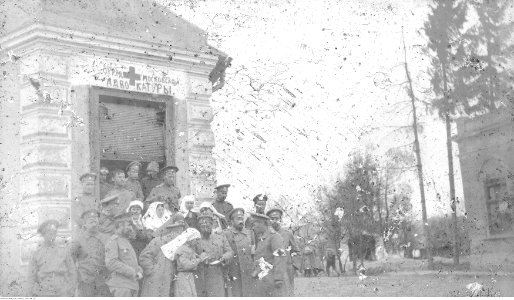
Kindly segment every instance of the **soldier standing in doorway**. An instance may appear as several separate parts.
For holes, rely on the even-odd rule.
[[[163,202],[168,210],[173,213],[177,212],[179,209],[179,200],[181,196],[180,190],[175,186],[175,176],[179,169],[175,166],[167,166],[161,169],[160,174],[164,182],[160,184],[153,188],[150,194],[145,201],[147,206],[151,203],[156,201]]]
[[[224,234],[212,233],[213,221],[213,217],[206,215],[202,215],[198,217],[199,230],[201,234],[201,239],[198,241],[197,254],[203,258],[207,253],[208,257],[203,263],[198,264],[198,280],[196,284],[197,295],[201,297],[222,297],[226,296],[225,285],[225,281],[223,269],[223,265],[229,264],[233,255],[232,250]]]
[[[255,262],[253,276],[257,282],[257,292],[259,297],[279,297],[288,296],[288,289],[289,281],[286,269],[286,253],[283,247],[284,243],[280,234],[277,233],[270,229],[270,219],[266,215],[258,214],[252,214],[252,226],[256,239]]]
[[[124,214],[129,206],[130,202],[136,200],[135,193],[127,189],[126,184],[127,180],[126,180],[124,171],[120,170],[121,169],[117,169],[113,171],[113,178],[114,186],[112,190],[108,193],[106,197],[110,197],[116,195],[117,195],[118,199],[118,206],[115,215]]]
[[[60,245],[56,244],[57,230],[59,226],[59,222],[55,220],[49,220],[42,223],[36,231],[43,236],[44,241],[34,253],[30,262],[29,266],[28,287],[30,296],[41,297],[70,296],[74,296],[75,287],[77,276],[75,268],[69,252],[65,249],[64,245]]]
[[[294,296],[294,282],[295,270],[293,264],[292,257],[297,255],[300,251],[294,238],[293,233],[289,230],[281,227],[283,213],[284,213],[282,209],[278,208],[273,208],[268,211],[266,215],[270,218],[272,227],[274,231],[280,234],[284,243],[283,246],[286,252],[286,269],[289,279],[288,294],[289,298]]]
[[[105,198],[109,191],[113,188],[113,184],[109,182],[108,175],[109,177],[109,172],[108,168],[105,167],[101,167],[100,170],[100,199],[101,199]]]
[[[254,262],[255,242],[253,232],[245,228],[244,227],[244,217],[245,211],[241,208],[235,208],[227,214],[231,221],[231,226],[223,232],[224,233],[234,254],[234,257],[228,269],[228,275],[230,282],[231,296],[238,297],[244,297],[253,296],[256,288],[256,282],[252,277]]]
[[[106,266],[110,274],[107,285],[114,297],[132,297],[137,296],[139,288],[138,281],[143,278],[143,269],[138,265],[138,261],[134,250],[129,240],[135,237],[135,234],[130,223],[131,219],[131,215],[127,213],[116,217],[115,222],[115,226],[116,230],[114,235],[108,240],[105,246],[105,260]]]
[[[81,217],[82,213],[88,210],[93,209],[99,209],[99,202],[95,195],[95,183],[97,175],[93,173],[84,173],[80,178],[82,186],[82,194],[75,199],[72,203],[71,212],[72,210],[72,231],[74,236],[80,233],[80,229],[83,225]]]
[[[127,189],[135,194],[136,199],[144,199],[144,196],[140,181],[139,180],[139,172],[142,164],[136,161],[134,161],[130,163],[129,164],[126,169],[127,177],[128,177],[126,182],[125,185]]]
[[[100,213],[96,210],[88,210],[82,214],[82,219],[84,224],[80,235],[73,238],[70,248],[70,253],[77,266],[78,276],[78,297],[95,297],[110,296],[109,290],[106,284],[107,276],[107,270],[105,264],[105,249],[104,244],[105,240],[98,231],[99,219]]]
[[[157,162],[155,161],[151,161],[147,166],[146,168],[147,176],[144,177],[141,182],[142,184],[142,188],[144,196],[144,198],[148,197],[151,192],[153,188],[162,183],[162,179],[158,177],[159,170],[159,166]]]
[[[215,188],[216,192],[216,197],[215,201],[212,202],[212,204],[217,211],[218,213],[222,214],[225,218],[225,220],[229,220],[228,215],[228,213],[232,211],[233,207],[231,203],[226,201],[227,196],[228,192],[228,188],[230,187],[230,184],[222,184],[224,185],[220,185]],[[222,222],[221,226],[223,230],[227,229],[228,226],[227,222]]]

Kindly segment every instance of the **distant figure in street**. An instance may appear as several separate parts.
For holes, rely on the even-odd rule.
[[[180,190],[175,186],[175,176],[179,169],[175,166],[168,166],[161,169],[160,174],[163,182],[152,189],[149,196],[146,198],[145,203],[149,204],[156,201],[163,202],[165,206],[170,212],[174,212],[179,211],[180,205],[179,200],[181,196]]]
[[[101,199],[105,198],[109,191],[113,188],[113,184],[112,183],[108,181],[109,171],[110,170],[106,167],[101,167],[100,170],[100,199]]]
[[[178,215],[164,224],[157,234],[142,252],[139,258],[140,264],[144,271],[144,276],[143,289],[141,295],[143,297],[168,297],[173,296],[174,288],[174,278],[176,274],[175,264],[165,256],[161,248],[164,245],[170,242],[179,236],[184,230],[186,226],[182,215]]]
[[[230,187],[230,184],[222,184],[224,185],[220,185],[215,188],[216,192],[216,197],[215,201],[212,202],[213,207],[217,210],[217,212],[223,215],[224,216],[224,220],[229,221],[228,218],[228,213],[232,211],[233,207],[233,205],[225,200],[226,200],[228,192],[228,188]],[[228,228],[228,222],[222,222],[221,226],[223,230]]]
[[[286,269],[286,252],[283,248],[284,243],[280,234],[273,231],[270,227],[270,220],[266,215],[258,214],[252,214],[253,220],[252,226],[256,239],[255,262],[253,276],[257,282],[256,296],[263,297],[286,297],[289,293],[289,281]]]
[[[307,246],[304,248],[303,255],[302,268],[304,272],[305,277],[310,277],[313,275],[314,265],[315,264],[314,259],[314,252],[311,246]]]
[[[135,237],[135,234],[130,223],[131,219],[131,214],[124,214],[116,216],[115,223],[116,232],[107,242],[105,246],[105,263],[110,275],[107,285],[114,297],[132,297],[137,296],[139,288],[138,281],[143,278],[143,269],[138,265],[138,261],[134,250],[129,240]]]
[[[144,199],[144,196],[140,181],[139,180],[139,172],[141,167],[141,163],[136,161],[132,161],[134,162],[129,163],[126,169],[127,177],[128,177],[125,183],[125,187],[130,191],[134,193],[136,199]]]
[[[149,207],[142,219],[143,224],[146,229],[154,232],[162,226],[171,218],[172,214],[170,211],[165,208],[165,204],[161,202],[153,202]]]
[[[278,208],[273,208],[268,211],[266,215],[270,218],[272,227],[274,231],[280,234],[284,243],[283,248],[286,252],[286,268],[289,280],[289,285],[288,296],[293,298],[294,294],[294,280],[296,272],[293,266],[293,262],[292,257],[296,256],[300,251],[294,238],[293,233],[289,230],[281,227],[283,213],[282,209]]]
[[[236,297],[248,297],[255,294],[256,286],[256,282],[252,275],[254,268],[254,264],[255,242],[253,232],[245,228],[244,227],[244,216],[245,212],[243,208],[235,208],[227,214],[231,221],[230,227],[223,232],[229,243],[234,254],[234,257],[228,268],[228,275],[230,282],[231,296]]]
[[[336,253],[334,249],[330,248],[328,248],[326,252],[326,272],[328,277],[330,277],[330,271],[331,267],[337,274],[339,278],[340,274],[337,270],[336,267]]]
[[[174,297],[197,297],[195,278],[197,271],[198,265],[208,259],[208,254],[204,252],[200,255],[198,255],[196,250],[198,246],[198,242],[201,236],[198,230],[192,228],[187,229],[192,233],[188,237],[186,243],[178,248],[175,254],[175,258],[177,266],[177,273],[174,292]]]
[[[71,212],[72,210],[72,218],[73,236],[78,235],[83,224],[81,217],[82,213],[88,210],[94,209],[98,210],[100,205],[99,201],[95,195],[95,190],[96,174],[92,173],[84,173],[80,178],[82,186],[82,194],[75,199],[72,203]]]
[[[118,206],[115,215],[124,214],[130,203],[132,201],[136,199],[135,193],[127,189],[126,184],[127,180],[126,180],[124,171],[120,170],[121,169],[117,169],[113,171],[113,178],[114,186],[112,190],[108,192],[106,198],[114,195],[118,195]]]
[[[194,228],[198,229],[197,223],[197,219],[199,215],[200,214],[194,211],[193,210],[195,201],[195,197],[192,195],[187,195],[189,196],[185,196],[182,200],[183,209],[182,209],[185,220],[188,226]]]
[[[100,213],[96,210],[88,210],[82,214],[82,217],[84,225],[79,236],[73,238],[70,248],[70,253],[77,266],[78,276],[78,297],[105,297],[110,296],[109,290],[106,284],[108,273],[105,264],[105,249],[104,244],[105,238],[101,238],[101,233],[98,232],[99,219]]]
[[[229,264],[233,255],[232,250],[224,234],[213,233],[213,218],[208,215],[202,215],[198,218],[199,230],[201,234],[201,238],[198,243],[197,252],[198,255],[203,258],[206,254],[208,257],[205,261],[198,266],[198,278],[196,286],[197,295],[201,297],[225,297],[225,281],[223,269],[223,265]]]
[[[29,265],[28,288],[28,294],[32,297],[37,297],[74,296],[74,292],[76,287],[77,274],[71,257],[65,247],[56,243],[57,229],[59,226],[59,222],[55,220],[49,220],[42,223],[39,227],[37,232],[42,235],[44,240],[34,253]]]
[[[156,161],[152,161],[147,165],[146,170],[147,176],[144,177],[141,182],[144,198],[145,200],[149,195],[153,189],[153,188],[162,183],[162,179],[158,177],[159,170],[159,166],[157,162]]]
[[[99,220],[99,224],[98,231],[108,237],[112,236],[115,232],[115,224],[114,220],[118,209],[118,195],[112,195],[101,200],[101,208]]]

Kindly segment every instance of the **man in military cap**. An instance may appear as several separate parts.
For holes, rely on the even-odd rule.
[[[146,169],[147,175],[141,180],[143,193],[145,198],[149,196],[149,195],[153,189],[153,188],[162,183],[162,179],[158,177],[159,170],[159,166],[157,162],[156,161],[152,161],[147,165]]]
[[[42,235],[44,240],[34,253],[29,265],[28,288],[28,293],[30,296],[43,297],[68,296],[73,296],[76,287],[75,284],[77,277],[76,271],[71,257],[63,245],[56,243],[57,229],[59,226],[59,222],[55,220],[47,220],[40,225],[37,232]]]
[[[128,212],[117,216],[115,219],[115,226],[116,230],[114,235],[108,240],[105,246],[105,258],[106,266],[110,274],[107,285],[114,297],[136,297],[139,289],[138,281],[143,278],[143,269],[138,265],[138,261],[135,252],[128,240],[134,238],[135,234],[130,223],[132,217]]]
[[[115,233],[115,224],[114,219],[118,210],[118,195],[113,195],[105,198],[101,200],[101,210],[99,220],[99,226],[98,231],[104,234],[109,237]]]
[[[113,178],[114,186],[112,190],[108,193],[106,197],[110,197],[116,195],[117,195],[118,199],[118,205],[117,210],[115,213],[116,215],[121,214],[126,212],[126,210],[129,206],[130,202],[136,200],[136,194],[133,192],[127,189],[126,184],[127,181],[125,177],[125,173],[120,169],[116,169],[113,173]]]
[[[109,290],[106,284],[107,276],[107,270],[105,264],[105,249],[104,244],[105,238],[102,238],[100,232],[98,232],[99,219],[100,213],[96,210],[88,210],[82,214],[83,226],[81,233],[78,237],[74,237],[71,243],[70,249],[70,253],[77,266],[78,276],[78,297],[85,297],[110,296]]]
[[[225,201],[227,197],[228,189],[231,186],[228,184],[222,184],[224,185],[220,185],[215,188],[216,192],[216,197],[215,201],[212,202],[212,204],[216,210],[224,216],[226,220],[229,220],[228,215],[228,213],[232,211],[233,207],[233,205],[229,202]],[[229,224],[222,223],[222,229],[226,229],[228,225]]]
[[[101,167],[100,170],[100,177],[99,175],[100,181],[100,199],[101,199],[105,198],[108,192],[113,188],[113,184],[108,181],[109,171],[110,170],[106,167]]]
[[[136,161],[132,161],[134,162],[129,163],[126,169],[126,172],[128,177],[125,183],[126,188],[130,191],[134,193],[136,198],[139,199],[144,199],[144,196],[140,181],[139,180],[139,171],[141,167],[141,163]]]
[[[213,217],[206,215],[202,215],[198,217],[199,230],[201,235],[201,238],[198,243],[197,254],[202,256],[202,253],[206,253],[209,257],[207,259],[198,265],[198,281],[196,285],[197,295],[201,297],[222,297],[226,296],[225,285],[225,281],[223,269],[223,265],[229,264],[233,255],[232,250],[224,234],[212,233],[213,221]]]
[[[261,194],[257,194],[253,199],[255,212],[258,214],[265,214],[265,210],[268,198],[267,195]],[[247,219],[245,223],[245,227],[248,229],[252,229],[252,216],[250,215]]]
[[[95,190],[96,174],[92,173],[86,173],[79,177],[82,185],[82,193],[80,196],[76,197],[72,204],[71,208],[73,235],[77,235],[79,232],[82,225],[83,225],[81,217],[82,213],[88,210],[93,209],[99,209],[99,202],[95,195]]]
[[[175,166],[168,166],[161,169],[160,174],[164,182],[160,184],[153,188],[150,194],[145,201],[148,205],[153,202],[158,201],[165,203],[167,207],[171,212],[175,212],[179,210],[179,199],[181,196],[180,190],[175,186],[175,176],[179,169]]]
[[[256,239],[255,262],[253,276],[257,281],[257,296],[264,297],[271,297],[288,296],[288,288],[289,282],[286,270],[286,253],[283,247],[284,243],[280,234],[277,233],[270,229],[270,220],[266,215],[258,214],[251,214],[253,221],[252,226]]]
[[[295,240],[293,235],[291,231],[281,226],[283,213],[283,210],[279,208],[272,208],[265,214],[270,218],[272,227],[274,231],[280,234],[284,243],[283,248],[286,252],[286,268],[289,280],[288,293],[289,298],[294,296],[294,280],[295,270],[293,264],[292,257],[297,255],[300,251]]]
[[[254,261],[253,256],[255,249],[254,233],[244,227],[244,216],[245,212],[243,208],[235,208],[227,214],[231,221],[231,226],[223,232],[229,243],[234,253],[234,257],[228,268],[228,275],[230,282],[231,296],[238,297],[244,297],[253,296],[256,288],[256,281],[252,278],[252,274],[254,266]]]

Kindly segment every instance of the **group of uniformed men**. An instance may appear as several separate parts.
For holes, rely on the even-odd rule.
[[[296,255],[299,251],[292,233],[281,226],[283,211],[277,207],[266,211],[267,196],[260,194],[253,198],[255,212],[246,218],[244,208],[234,208],[226,199],[230,184],[216,186],[216,198],[210,205],[203,205],[199,213],[193,210],[193,205],[186,203],[186,211],[180,211],[180,192],[173,182],[178,167],[168,166],[158,170],[158,163],[150,162],[147,167],[148,176],[139,183],[140,162],[131,162],[126,169],[128,180],[122,170],[115,170],[112,175],[113,185],[107,181],[109,169],[102,167],[100,171],[100,202],[95,195],[96,173],[87,173],[80,176],[84,192],[72,204],[72,241],[67,246],[59,245],[56,240],[59,221],[49,220],[41,224],[38,229],[44,240],[33,255],[29,271],[30,296],[181,296],[293,296],[295,274],[291,257]],[[141,224],[141,214],[154,202],[161,202],[172,214],[163,225],[153,231],[147,230]],[[181,238],[183,244],[169,256],[168,246]],[[216,218],[221,222],[222,231],[213,230]]]

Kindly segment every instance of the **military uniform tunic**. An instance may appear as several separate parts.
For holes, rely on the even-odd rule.
[[[105,264],[105,250],[104,243],[106,240],[100,232],[92,234],[86,231],[82,231],[78,237],[74,238],[71,244],[70,249],[71,256],[76,262],[78,274],[78,296],[83,297],[110,296],[106,282],[108,273]]]
[[[125,185],[126,189],[134,193],[136,199],[138,199],[142,201],[144,198],[143,189],[142,191],[141,183],[137,180],[135,180],[130,178],[126,181]]]
[[[201,297],[225,297],[225,281],[223,269],[221,264],[213,265],[202,263],[198,267],[198,277],[195,283],[196,285],[197,295]],[[208,239],[199,239],[197,251],[199,255],[204,252],[210,256],[207,262],[212,262],[223,258],[227,263],[230,263],[233,253],[231,248],[225,235],[216,233],[213,232]]]
[[[283,248],[284,243],[280,234],[273,232],[266,232],[261,238],[256,240],[255,261],[255,270],[258,272],[263,272],[259,265],[259,260],[262,258],[268,263],[273,265],[273,268],[260,280],[257,279],[257,293],[259,294],[254,296],[263,297],[275,297],[288,296],[289,282],[286,270],[286,261],[285,252]],[[279,289],[274,285],[278,281],[282,281],[282,285]]]
[[[256,288],[256,282],[254,278],[252,278],[252,273],[254,269],[254,263],[252,249],[255,245],[253,238],[253,232],[244,228],[241,232],[231,227],[224,231],[224,233],[234,253],[234,257],[230,265],[228,274],[231,281],[231,294],[235,297],[242,297],[253,296]]]
[[[174,186],[170,186],[165,183],[161,183],[152,189],[149,196],[146,198],[145,202],[151,203],[152,202],[159,201],[168,204],[168,208],[171,212],[170,202],[179,210],[179,200],[181,196],[180,190]]]
[[[127,289],[138,292],[139,287],[136,277],[137,272],[142,272],[142,268],[138,265],[138,261],[135,252],[130,243],[126,238],[114,234],[107,242],[105,246],[105,263],[107,268],[110,273],[109,279],[106,282],[111,291],[117,288],[122,289]]]
[[[74,292],[77,275],[70,255],[62,245],[53,245],[49,246],[45,244],[39,247],[34,253],[30,262],[29,269],[28,287],[30,296],[46,297],[57,296],[73,296]]]
[[[163,183],[162,180],[156,177],[157,178],[153,178],[148,176],[144,178],[143,178],[141,182],[142,189],[145,200],[146,199],[154,188],[160,184]]]

